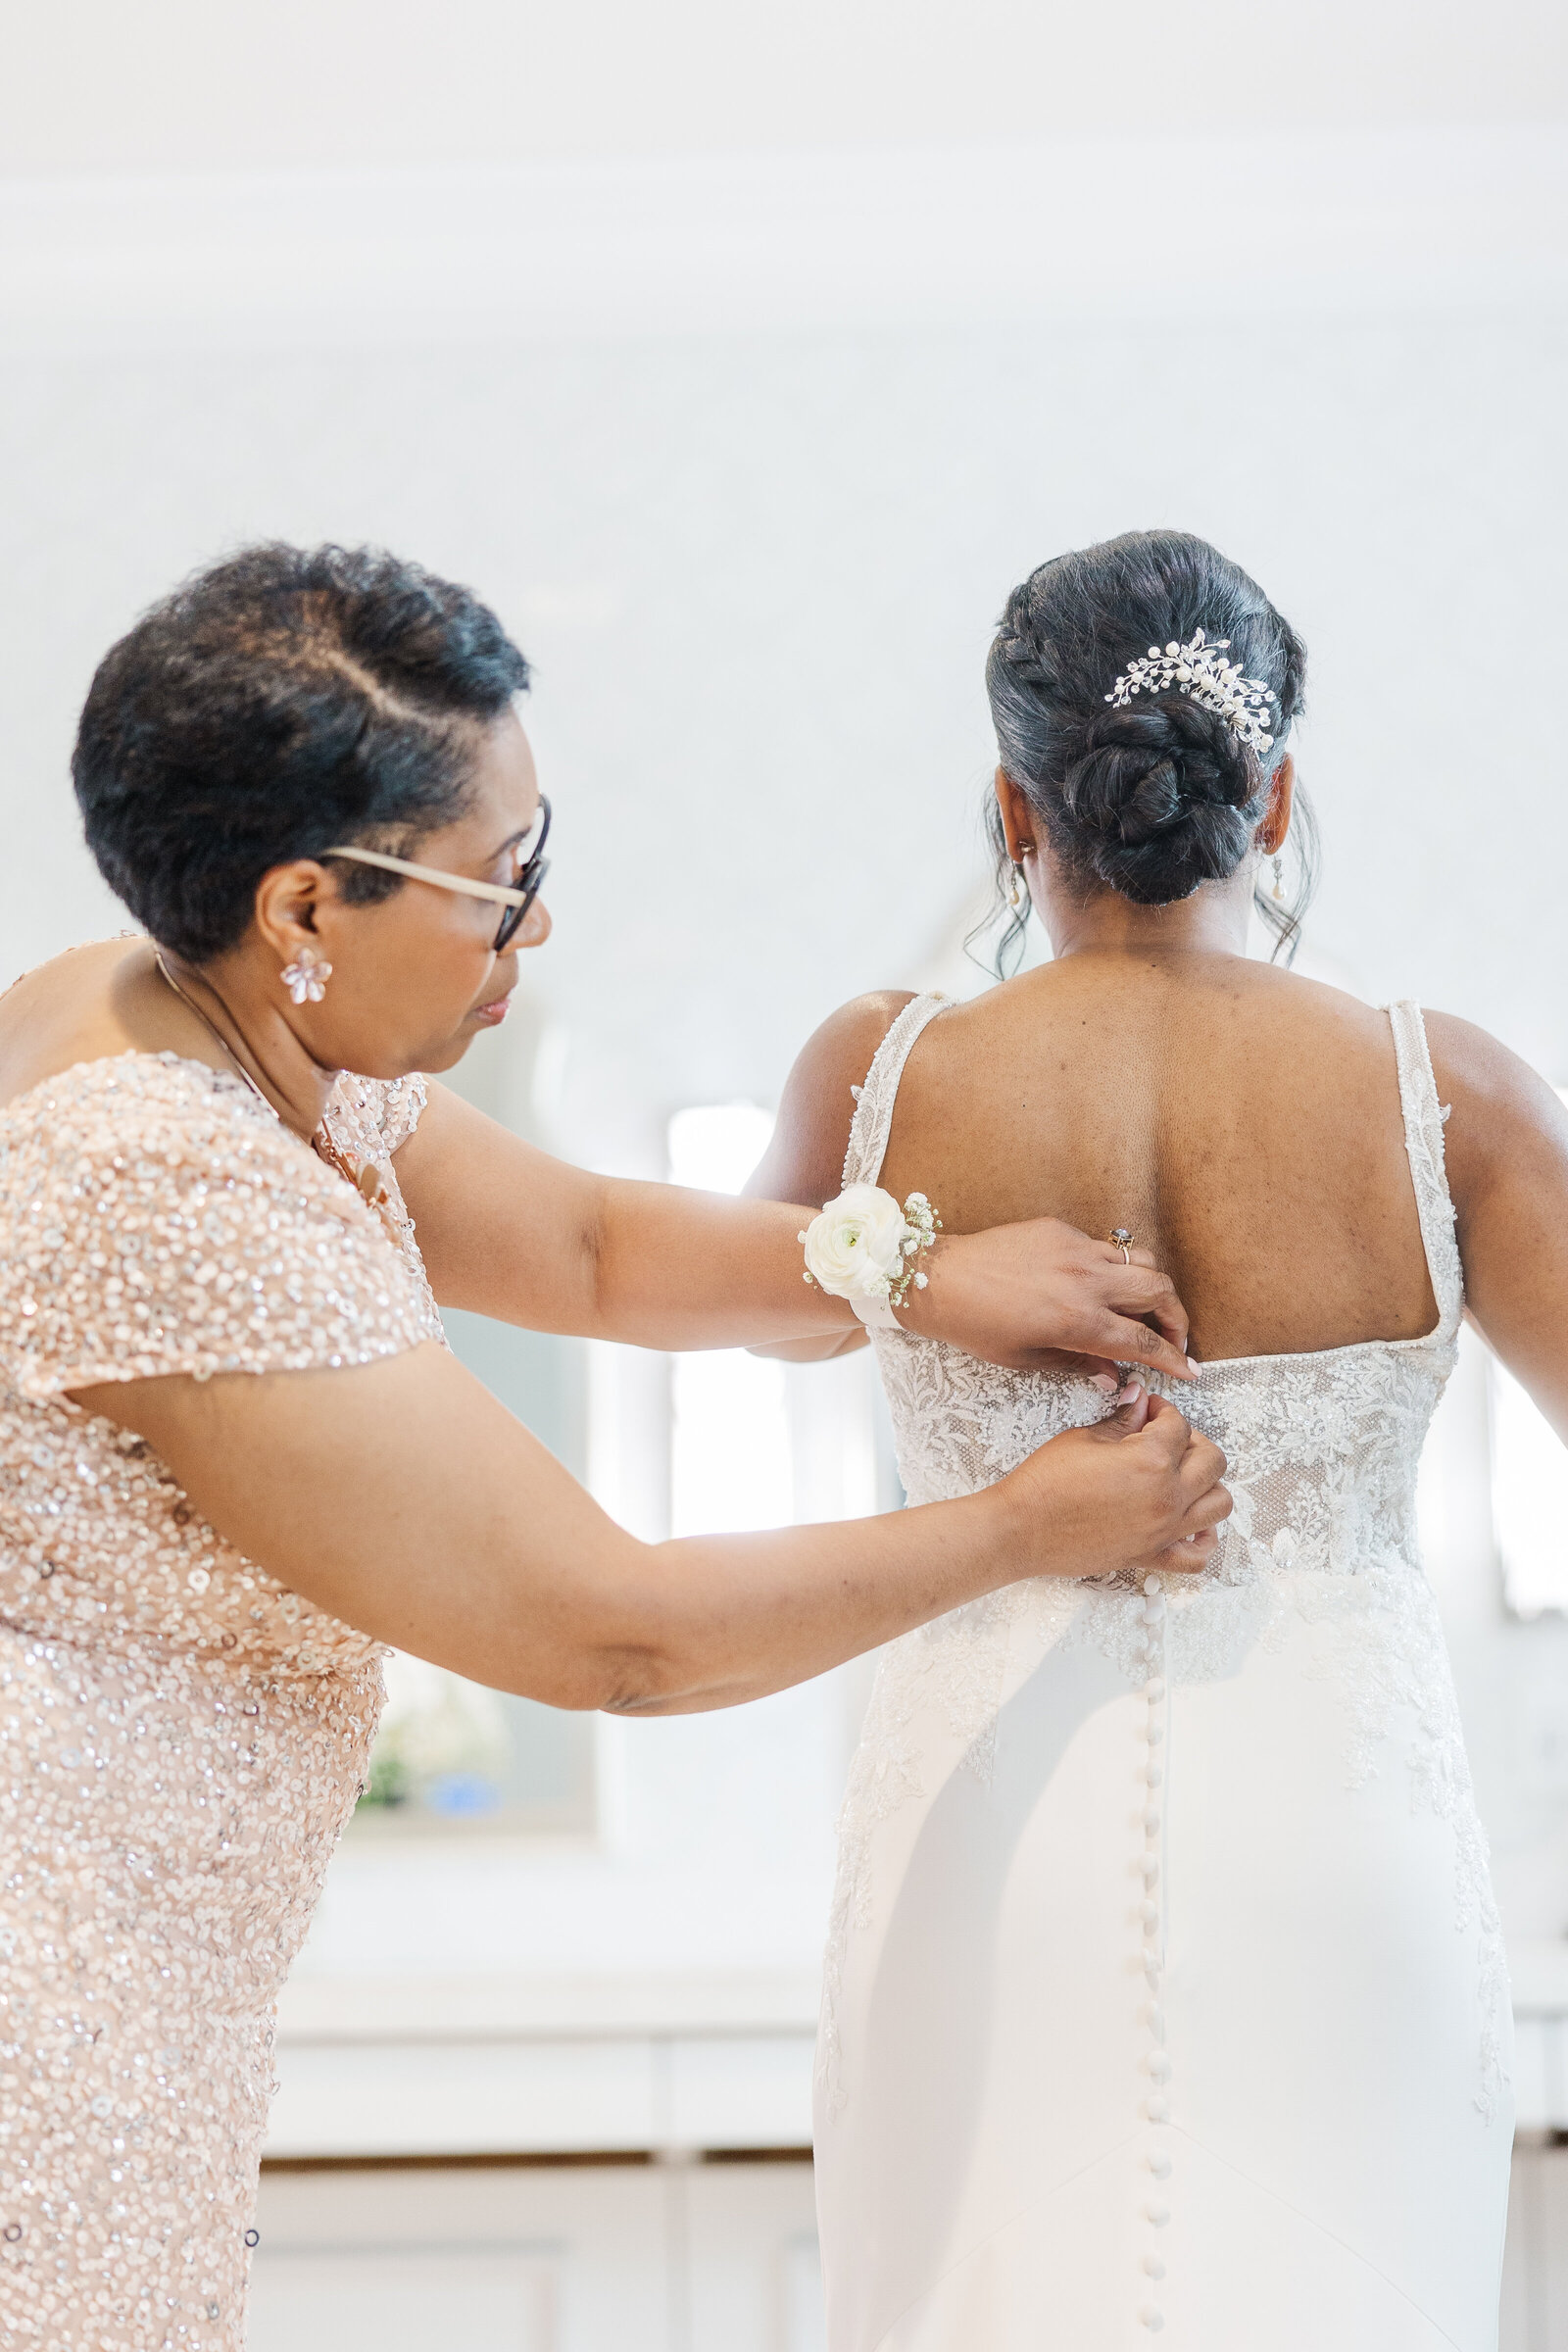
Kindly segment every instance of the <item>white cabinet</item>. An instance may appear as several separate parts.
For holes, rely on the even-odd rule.
[[[1541,2137],[1520,2140],[1515,2149],[1500,2308],[1499,2352],[1559,2352],[1568,2341],[1568,2147]]]
[[[821,2352],[823,2333],[809,2164],[628,2163],[270,2174],[262,2184],[247,2352]]]
[[[809,2145],[817,1986],[814,1975],[780,1971],[637,1978],[292,1981],[280,2003],[276,2056],[279,2081],[266,2151],[270,2159],[317,2160],[576,2156],[803,2149]]]

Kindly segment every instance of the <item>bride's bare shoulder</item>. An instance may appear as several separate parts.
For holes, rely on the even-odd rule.
[[[1453,1014],[1424,1009],[1423,1019],[1440,1095],[1446,1102],[1451,1090],[1469,1097],[1500,1096],[1522,1086],[1526,1092],[1536,1090],[1555,1101],[1554,1093],[1522,1058],[1478,1025]]]
[[[784,1087],[774,1135],[767,1153],[746,1189],[756,1197],[820,1203],[838,1194],[855,1104],[852,1089],[860,1085],[888,1030],[915,993],[905,989],[870,992],[842,1006],[818,1026],[798,1054]]]
[[[1426,1011],[1424,1018],[1439,1099],[1446,1110],[1445,1145],[1450,1188],[1462,1213],[1467,1201],[1478,1201],[1498,1174],[1550,1163],[1560,1180],[1568,1167],[1568,1112],[1558,1092],[1517,1054],[1476,1024],[1450,1014]]]

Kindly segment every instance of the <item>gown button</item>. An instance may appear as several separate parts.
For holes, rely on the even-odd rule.
[[[1157,2309],[1152,2306],[1144,2306],[1139,2315],[1142,2325],[1152,2332],[1159,2331],[1164,2325],[1163,2316]]]

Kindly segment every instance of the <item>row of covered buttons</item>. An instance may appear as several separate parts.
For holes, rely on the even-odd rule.
[[[1143,1738],[1145,1746],[1142,1874],[1143,1967],[1151,1998],[1146,2017],[1151,2041],[1144,2065],[1151,2085],[1143,2109],[1152,2128],[1143,2161],[1155,2183],[1164,2183],[1172,2173],[1172,2160],[1162,2129],[1170,2120],[1168,2086],[1171,2069],[1166,2047],[1163,1996],[1163,1927],[1160,1881],[1167,1686],[1166,1669],[1166,1603],[1156,1575],[1146,1579],[1137,1646],[1145,1666]],[[1170,2220],[1170,2207],[1157,2187],[1144,2205],[1144,2218],[1154,2231],[1163,2231]],[[1166,2276],[1166,2264],[1155,2238],[1140,2259],[1147,2279],[1157,2284]],[[1164,2314],[1154,2302],[1146,2300],[1138,2315],[1144,2327],[1153,2333],[1164,2328]]]

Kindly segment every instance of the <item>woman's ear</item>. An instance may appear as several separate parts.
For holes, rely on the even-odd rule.
[[[328,873],[315,860],[301,858],[269,869],[258,886],[254,906],[254,928],[270,950],[288,961],[298,955],[300,948],[318,937],[317,914],[332,893]]]
[[[1035,850],[1037,826],[1035,815],[1025,796],[1000,765],[995,772],[995,790],[1009,860],[1014,865],[1021,864],[1025,854]]]
[[[1254,837],[1257,850],[1262,856],[1271,856],[1280,850],[1288,834],[1294,799],[1295,767],[1293,755],[1287,754],[1273,773],[1265,812]]]

